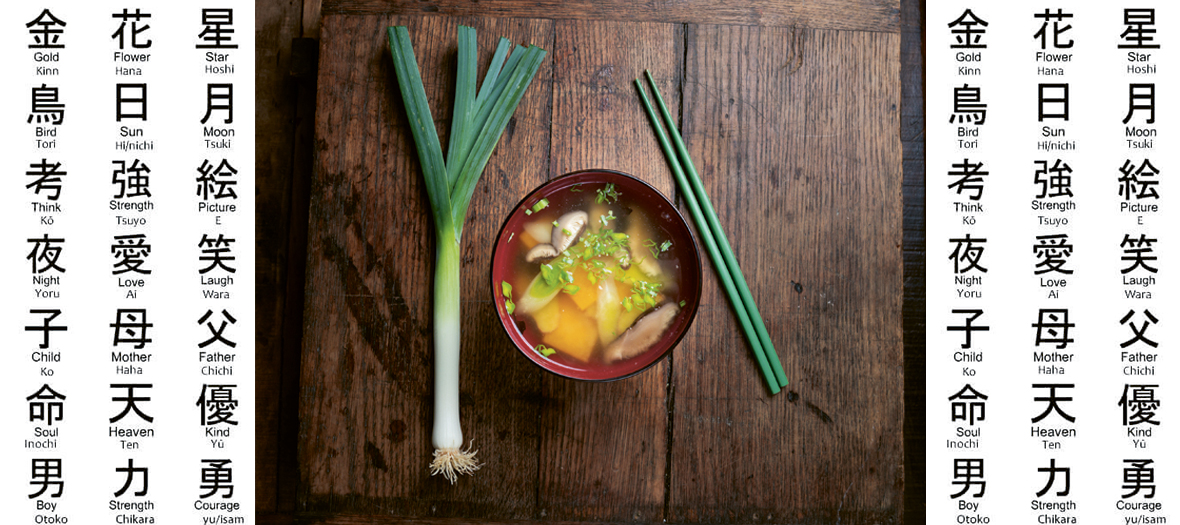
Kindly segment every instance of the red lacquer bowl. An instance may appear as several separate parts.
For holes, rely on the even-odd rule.
[[[608,381],[622,379],[639,373],[668,355],[681,339],[694,319],[700,301],[701,285],[701,262],[695,237],[675,206],[660,192],[643,181],[621,172],[596,169],[570,173],[549,181],[534,190],[515,207],[501,227],[493,251],[491,274],[491,291],[501,325],[520,353],[543,369],[566,378],[591,381]],[[638,206],[644,208],[662,238],[670,239],[675,250],[676,270],[680,273],[676,299],[684,303],[669,327],[655,344],[638,356],[610,364],[584,364],[558,355],[545,357],[533,349],[539,341],[531,342],[526,339],[525,323],[518,312],[515,318],[508,315],[500,284],[510,278],[511,269],[524,254],[517,236],[526,223],[536,218],[525,213],[544,197],[555,204],[570,196],[571,190],[584,190],[592,192],[608,183],[613,185],[619,195],[618,203],[625,207]],[[522,287],[513,294],[524,293]]]

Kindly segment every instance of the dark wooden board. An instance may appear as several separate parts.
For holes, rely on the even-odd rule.
[[[302,277],[296,277],[298,293],[288,294],[290,262],[304,260],[303,244],[292,247],[291,235],[306,230],[306,211],[291,201],[294,193],[293,161],[299,85],[291,75],[291,43],[299,34],[298,16],[292,17],[302,7],[297,0],[281,2],[269,1],[256,3],[256,92],[255,104],[256,122],[254,176],[257,190],[254,197],[257,215],[256,228],[256,429],[256,506],[261,513],[279,510],[280,486],[278,467],[279,463],[293,464],[293,456],[282,454],[281,441],[293,442],[294,432],[281,433],[276,430],[293,420],[283,409],[284,387],[298,382],[297,374],[283,373],[284,365],[298,360],[299,336],[287,329],[294,320],[290,318],[291,300],[302,308]],[[293,503],[288,494],[287,507]]]
[[[328,3],[322,26],[299,398],[298,507],[305,523],[391,522],[404,519],[632,522],[898,522],[902,506],[901,157],[899,130],[899,36],[894,33],[663,23],[433,16],[414,17],[335,9]],[[671,177],[629,82],[650,67],[674,112],[682,112],[687,139],[793,382],[783,394],[769,398],[708,263],[704,299],[697,321],[672,358],[634,378],[609,384],[574,383],[541,373],[517,355],[497,324],[486,281],[492,240],[505,214],[531,187],[569,170],[593,167],[621,168],[675,195]],[[551,51],[476,190],[463,238],[463,426],[487,465],[453,486],[429,475],[431,396],[431,293],[434,242],[421,175],[390,64],[383,28],[392,23],[408,24],[444,145],[453,89],[454,25],[475,25],[488,55],[495,35],[533,42]]]
[[[688,27],[684,101],[686,141],[729,237],[791,382],[784,393],[770,398],[734,316],[711,270],[693,332],[676,351],[670,522],[893,522],[899,520],[901,491],[902,351],[899,318],[902,277],[899,246],[901,214],[898,126],[898,40],[895,34],[726,26]]]
[[[637,2],[626,0],[437,0],[426,2],[415,0],[322,0],[322,8],[325,13],[363,14],[386,13],[430,13],[453,16],[532,17],[592,21],[627,21],[699,24],[754,25],[768,27],[798,27],[885,32],[897,32],[900,24],[900,0],[694,0]],[[312,1],[318,8],[321,0]]]
[[[905,522],[911,524],[925,524],[926,466],[926,445],[925,422],[926,411],[925,284],[925,178],[924,3],[918,0],[903,0],[901,57],[902,123],[900,130],[903,152],[903,254],[905,279],[902,317],[905,343],[906,411],[905,440],[906,473]]]

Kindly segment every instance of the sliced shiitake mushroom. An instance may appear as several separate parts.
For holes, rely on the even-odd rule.
[[[605,359],[608,363],[612,363],[636,357],[656,343],[671,324],[679,311],[678,305],[674,303],[668,303],[646,314],[605,349]]]
[[[549,244],[538,244],[531,249],[526,255],[526,262],[532,263],[553,258],[559,256],[559,251],[553,246]]]
[[[561,216],[554,227],[552,233],[552,244],[556,249],[560,253],[569,248],[578,237],[582,230],[588,222],[588,214],[583,211],[573,211]]]

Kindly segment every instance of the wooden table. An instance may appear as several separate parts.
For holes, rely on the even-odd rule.
[[[260,400],[259,506],[265,521],[310,523],[479,522],[899,523],[905,506],[918,518],[903,446],[907,363],[903,354],[903,266],[903,146],[915,143],[913,117],[903,118],[903,34],[900,5],[870,0],[667,4],[445,1],[434,3],[325,0],[318,23],[303,21],[304,33],[319,31],[315,76],[306,71],[307,42],[296,41],[289,67],[300,84],[293,106],[314,110],[314,127],[301,140],[298,128],[312,123],[303,113],[283,127],[291,144],[290,178],[272,207],[286,234],[278,252],[259,256],[277,277],[260,279],[260,294],[272,285],[281,301],[260,300],[260,318],[280,321],[260,338]],[[519,356],[499,326],[487,284],[491,244],[504,217],[523,195],[546,180],[580,168],[609,168],[632,173],[673,197],[679,194],[630,82],[649,68],[675,113],[792,383],[780,395],[770,396],[707,258],[701,307],[689,332],[669,358],[635,378],[611,383],[577,383],[547,374]],[[473,198],[463,237],[462,424],[485,466],[453,486],[429,473],[432,391],[431,291],[435,245],[425,190],[386,44],[385,26],[408,25],[443,144],[449,127],[458,23],[477,28],[484,65],[498,36],[550,50],[490,162]],[[266,247],[267,216],[260,217],[260,247]]]

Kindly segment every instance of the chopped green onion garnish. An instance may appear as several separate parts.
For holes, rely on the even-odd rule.
[[[580,186],[580,182],[579,184],[576,184],[569,189],[570,192],[581,192],[583,191]]]
[[[502,281],[502,292],[504,297],[511,300],[512,288],[511,284],[506,281]]]
[[[617,219],[613,214],[613,210],[608,210],[608,214],[600,216],[600,220],[604,228],[608,226],[608,221]]]
[[[577,286],[572,284],[568,284],[563,287],[563,291],[571,295],[576,294],[581,288]]]
[[[511,316],[514,312],[515,306],[514,302],[510,299],[505,299],[505,309],[507,314]]]
[[[596,190],[598,195],[596,199],[596,203],[604,203],[610,201],[617,201],[621,193],[616,191],[613,183],[608,183],[604,188]]]
[[[679,302],[679,306],[682,308],[686,305],[686,301],[682,300]]]
[[[660,251],[662,252],[666,252],[672,245],[672,240],[668,240],[666,241],[660,245]]]
[[[535,351],[543,356],[548,357],[556,352],[554,349],[550,348],[543,344],[540,344],[535,347]]]
[[[531,210],[533,212],[538,212],[545,208],[549,206],[549,201],[545,198],[543,198],[533,206]]]

